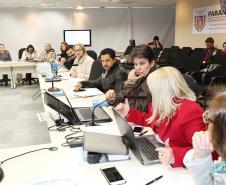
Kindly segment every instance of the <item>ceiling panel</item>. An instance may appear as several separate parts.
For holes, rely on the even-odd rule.
[[[176,0],[6,0],[0,0],[0,7],[40,7],[44,6],[55,7],[59,7],[72,8],[81,5],[85,7],[174,7],[176,3]]]

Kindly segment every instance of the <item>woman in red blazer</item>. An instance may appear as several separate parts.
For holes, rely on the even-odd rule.
[[[140,112],[135,109],[130,107],[127,100],[123,103],[119,104],[116,109],[123,117],[127,118],[127,122],[133,122],[140,125],[145,126],[150,126],[156,134],[157,134],[161,141],[165,143],[165,147],[157,148],[157,150],[159,153],[159,157],[162,163],[168,165],[170,164],[173,167],[184,167],[183,159],[187,151],[192,148],[192,137],[195,132],[204,130],[208,129],[202,119],[203,109],[195,102],[196,98],[195,95],[187,85],[183,77],[180,72],[176,69],[172,67],[162,67],[155,71],[149,75],[147,80],[148,86],[152,95],[152,103],[149,104],[148,113]]]

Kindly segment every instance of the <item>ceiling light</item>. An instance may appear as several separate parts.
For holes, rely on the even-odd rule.
[[[85,8],[82,6],[77,6],[76,9],[79,10],[83,10]]]

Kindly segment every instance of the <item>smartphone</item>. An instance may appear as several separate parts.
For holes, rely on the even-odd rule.
[[[101,171],[104,176],[108,182],[109,185],[118,185],[125,184],[126,182],[126,181],[119,172],[116,168],[117,167],[111,166],[109,167],[104,167],[100,168]]]
[[[74,90],[72,91],[79,92],[86,91],[86,89],[81,88],[78,90]]]
[[[143,127],[136,127],[136,125],[133,129],[134,134],[139,134],[143,131]]]

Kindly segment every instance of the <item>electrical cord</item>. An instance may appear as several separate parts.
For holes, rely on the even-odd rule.
[[[50,151],[55,151],[59,149],[56,147],[51,147],[49,148],[42,148],[30,151],[17,155],[6,159],[0,162],[0,165],[4,165],[2,164],[5,163],[5,162],[18,157],[31,153],[43,150],[47,150],[46,149]]]
[[[32,96],[32,100],[36,100],[40,97],[38,96],[41,96],[44,92],[41,91],[46,91],[46,89],[41,89],[43,90],[38,89]]]
[[[76,134],[82,133],[82,130],[79,128],[74,128],[72,125],[70,131],[74,133],[71,133],[67,135],[64,137],[66,141],[60,146],[66,147],[70,146],[71,147],[81,146],[83,138],[83,135],[76,136],[72,136]]]

